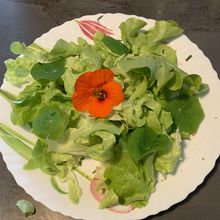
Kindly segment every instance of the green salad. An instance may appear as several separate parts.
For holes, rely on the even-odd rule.
[[[79,173],[90,181],[96,181],[95,187],[96,193],[102,195],[99,208],[108,208],[119,204],[139,208],[146,206],[150,196],[155,190],[158,173],[166,175],[175,171],[181,158],[182,149],[181,144],[183,139],[190,139],[190,135],[196,133],[204,117],[204,113],[198,98],[208,92],[208,85],[203,83],[200,75],[187,73],[178,67],[176,52],[167,43],[182,34],[183,30],[173,21],[156,21],[154,27],[145,30],[146,21],[131,17],[120,24],[121,40],[115,39],[113,35],[106,35],[100,30],[93,35],[93,44],[89,44],[84,38],[78,38],[77,42],[68,42],[62,39],[58,40],[52,49],[48,50],[34,43],[28,46],[19,42],[13,42],[10,49],[15,54],[20,55],[15,59],[9,59],[4,62],[7,68],[4,79],[16,86],[22,86],[23,90],[18,95],[2,89],[0,91],[0,95],[10,103],[12,109],[11,116],[12,123],[30,130],[37,137],[37,141],[30,140],[0,122],[0,135],[3,140],[28,162],[23,167],[26,172],[37,169],[51,176],[51,184],[59,193],[66,194],[74,204],[78,203],[83,192],[77,179],[75,173]],[[86,111],[81,111],[73,104],[73,96],[76,88],[75,84],[83,74],[105,69],[111,70],[114,74],[114,81],[121,86],[124,97],[120,104],[113,105],[111,113],[103,117],[95,117]],[[92,159],[100,162],[94,171],[94,176],[89,175],[80,169],[86,159]],[[96,101],[99,105],[108,95],[105,90]]]

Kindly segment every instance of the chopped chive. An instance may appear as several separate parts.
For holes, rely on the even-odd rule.
[[[98,23],[100,19],[101,20],[103,16],[102,14],[101,17],[100,15],[97,19],[97,21]]]
[[[87,174],[81,170],[76,167],[73,167],[74,170],[84,177],[90,181],[92,181],[92,177],[91,177]]]
[[[164,48],[163,50],[162,48],[162,54],[166,53],[165,52]]]
[[[192,55],[189,55],[185,60],[185,61],[189,61],[192,57]]]

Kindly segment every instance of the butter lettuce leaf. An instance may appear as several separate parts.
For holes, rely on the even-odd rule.
[[[18,55],[22,55],[20,56],[15,59],[9,59],[5,61],[5,63],[7,70],[5,74],[5,79],[11,83],[17,86],[21,86],[23,84],[28,83],[33,81],[33,79],[30,73],[33,66],[35,64],[39,62],[47,62],[48,60],[48,51],[42,48],[38,45],[34,43],[29,46],[27,46],[23,43],[21,43],[17,41],[16,41],[11,44],[10,48],[12,52]]]
[[[181,143],[181,136],[178,130],[177,129],[176,133],[171,134],[171,138],[173,139],[173,144],[169,152],[165,153],[158,153],[155,160],[155,169],[159,172],[160,172],[164,175],[174,172],[177,167],[177,166],[181,159],[182,148]]]
[[[152,174],[153,170],[151,170],[152,166],[152,161],[150,160],[148,161],[150,166],[149,166],[148,170],[144,170],[143,167],[134,160],[126,149],[127,141],[127,136],[126,138],[121,139],[116,149],[115,153],[115,157],[109,163],[106,169],[104,174],[109,190],[114,190],[115,194],[118,196],[118,200],[120,204],[126,205],[131,204],[138,207],[145,206],[148,198],[154,187],[149,187],[154,181],[154,176],[152,179]]]
[[[198,97],[194,96],[181,96],[179,97],[166,102],[165,105],[165,110],[169,112],[171,112],[173,119],[178,128],[179,128],[180,132],[190,133],[191,134],[196,132],[205,116],[203,110],[199,101]]]
[[[109,160],[112,156],[113,146],[116,141],[115,135],[120,135],[124,129],[123,125],[118,126],[113,123],[103,119],[97,120],[92,119],[88,117],[82,115],[77,128],[71,128],[67,129],[62,137],[57,141],[48,141],[49,146],[48,150],[59,153],[68,153],[74,155],[81,155],[86,156],[90,155],[94,159],[101,161]]]
[[[167,135],[163,134],[158,134],[148,127],[144,127],[140,128],[136,128],[130,135],[128,139],[128,142],[126,146],[128,151],[135,161],[139,161],[146,156],[152,153],[163,152],[168,152],[170,148],[172,145],[172,141]]]
[[[121,31],[121,37],[123,42],[126,46],[131,47],[133,43],[135,38],[138,34],[139,31],[145,26],[146,26],[146,22],[142,20],[135,18],[130,18],[125,21],[121,23],[119,27]]]
[[[171,38],[179,36],[183,33],[183,29],[181,29],[177,23],[175,21],[171,20],[167,21],[163,20],[158,20],[160,21],[156,21],[154,27],[147,31],[146,37],[147,41],[154,43],[154,42],[163,41],[163,42]]]

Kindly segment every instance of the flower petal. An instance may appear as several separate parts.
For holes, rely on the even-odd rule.
[[[106,100],[107,98],[113,106],[117,106],[118,105],[124,100],[124,96],[122,88],[120,84],[116,82],[112,81],[106,84],[102,87],[105,92],[106,90],[107,96]]]
[[[95,71],[94,71],[91,78],[91,82],[92,84],[95,88],[100,87],[109,82],[114,80],[114,74],[111,69],[100,69]]]
[[[93,89],[93,87],[90,80],[91,76],[91,73],[93,72],[87,72],[83,74],[78,77],[75,83],[75,86],[74,87],[76,92],[79,93],[84,93],[91,89]]]
[[[90,101],[89,107],[88,111],[91,116],[96,117],[102,117],[102,118],[108,115],[112,112],[112,106],[108,99],[106,99],[102,101],[99,100],[95,98],[92,98]]]
[[[79,111],[87,111],[89,107],[90,100],[92,97],[87,93],[88,94],[84,94],[76,93],[76,91],[72,97],[72,101],[75,108]]]
[[[78,92],[85,92],[89,90],[89,89],[101,87],[103,85],[111,81],[113,81],[114,77],[114,73],[109,69],[101,69],[91,72],[87,72],[79,76],[80,77],[76,80],[75,87],[75,91]]]

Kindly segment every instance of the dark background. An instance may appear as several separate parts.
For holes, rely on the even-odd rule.
[[[118,12],[143,16],[147,18],[160,19],[175,19],[185,30],[186,35],[199,46],[210,59],[215,70],[220,74],[220,0],[214,0],[136,0],[0,0],[0,68],[1,84],[5,70],[4,60],[12,56],[9,50],[10,42],[17,40],[30,44],[33,40],[53,27],[63,23],[64,21],[79,17],[88,14],[95,14],[101,12]],[[206,220],[220,220],[220,160],[218,160],[214,169],[206,178],[204,182],[194,192],[190,194],[186,200],[155,216],[147,218],[147,220],[189,220],[193,219]],[[63,216],[49,210],[43,205],[37,202],[24,192],[24,190],[17,185],[12,175],[8,172],[0,153],[0,220],[21,220],[25,219],[15,207],[16,201],[20,199],[27,199],[33,202],[37,210],[37,214],[27,219],[34,220],[71,220],[72,218]]]

